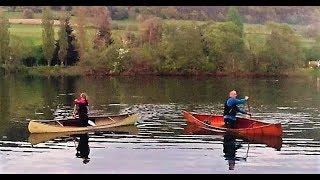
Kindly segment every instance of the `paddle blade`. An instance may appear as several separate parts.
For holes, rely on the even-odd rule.
[[[96,125],[93,121],[89,120],[88,119],[88,124],[92,126],[96,126]]]

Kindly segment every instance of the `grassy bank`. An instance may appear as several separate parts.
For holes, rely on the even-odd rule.
[[[37,66],[35,67],[28,67],[26,73],[27,75],[38,76],[80,76],[84,74],[85,72],[85,70],[84,69],[77,66],[66,67],[56,66]]]
[[[92,69],[88,67],[73,66],[69,67],[53,66],[37,66],[35,67],[28,67],[25,71],[27,75],[38,76],[93,76],[97,77],[120,76],[134,76],[138,75],[169,76],[194,76],[194,75],[198,76],[221,77],[225,76],[244,77],[258,78],[261,77],[300,77],[315,76],[320,77],[320,69],[301,68],[293,71],[288,71],[277,74],[269,73],[253,73],[243,72],[229,73],[219,72],[215,73],[197,74],[159,74],[153,73],[155,74],[132,73],[124,72],[120,74],[111,74],[105,69]]]

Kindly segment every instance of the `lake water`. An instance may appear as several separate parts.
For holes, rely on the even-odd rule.
[[[0,77],[0,173],[93,173],[97,174],[122,173],[218,173],[224,174],[245,173],[307,173],[318,174],[320,170],[320,116],[319,112],[320,96],[320,79],[312,77],[304,78],[243,78],[239,79],[223,78],[150,77],[149,77],[94,78],[80,77],[47,78],[31,77]],[[262,142],[253,142],[220,134],[193,134],[192,129],[186,122],[182,115],[183,110],[204,113],[214,112],[220,114],[223,110],[223,103],[231,89],[237,89],[239,97],[250,96],[249,105],[241,108],[250,108],[254,118],[268,122],[281,122],[284,130],[283,137],[279,139],[271,139],[274,145],[267,144]],[[90,112],[101,114],[115,114],[131,112],[139,113],[140,117],[138,125],[69,137],[66,136],[35,142],[43,137],[36,137],[28,133],[27,126],[30,119],[51,119],[63,116],[68,116],[68,110],[72,109],[72,102],[83,90],[89,95]],[[87,153],[90,159],[86,160],[77,157],[77,148],[79,144],[83,144],[82,153]]]

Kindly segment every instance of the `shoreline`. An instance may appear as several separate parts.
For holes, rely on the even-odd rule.
[[[88,67],[73,66],[69,67],[51,66],[39,66],[35,67],[27,67],[24,73],[25,75],[49,77],[52,76],[78,76],[107,78],[110,77],[133,77],[138,76],[171,77],[224,77],[247,78],[267,78],[284,77],[286,78],[297,77],[320,76],[320,70],[304,68],[305,69],[299,69],[295,71],[279,73],[280,74],[272,73],[268,73],[246,72],[237,72],[231,73],[225,72],[203,73],[168,73],[144,72],[143,71],[139,72],[130,72],[116,73],[112,73],[104,69],[92,69]]]

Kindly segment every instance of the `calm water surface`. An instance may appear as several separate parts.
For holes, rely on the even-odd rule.
[[[320,170],[320,117],[319,113],[320,95],[320,79],[311,77],[307,78],[262,78],[257,79],[205,78],[181,78],[137,77],[107,78],[103,79],[71,77],[58,78],[18,77],[0,77],[0,173],[220,173],[224,174],[235,173],[307,173],[318,174]],[[223,103],[228,93],[231,89],[236,89],[240,97],[246,95],[250,97],[249,105],[254,118],[268,122],[282,122],[284,130],[283,138],[268,139],[271,144],[264,141],[251,141],[221,134],[194,134],[191,127],[187,124],[182,115],[182,110],[207,113],[213,112],[222,113]],[[137,125],[81,135],[55,137],[33,136],[28,133],[27,126],[30,119],[50,119],[68,116],[72,105],[72,101],[82,91],[88,92],[90,104],[90,112],[94,114],[115,114],[131,112],[139,113],[141,117]],[[77,151],[76,147],[80,147],[81,153],[87,153],[90,159],[86,160],[77,157]]]

